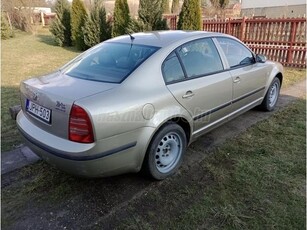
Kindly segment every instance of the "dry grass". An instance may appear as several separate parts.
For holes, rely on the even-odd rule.
[[[21,32],[17,32],[15,38],[2,41],[1,54],[1,105],[1,145],[2,151],[9,151],[20,145],[22,142],[17,130],[15,123],[10,117],[8,110],[10,106],[20,104],[19,93],[19,85],[21,81],[35,76],[47,73],[60,67],[75,56],[79,54],[74,48],[64,48],[56,46],[55,45],[51,36],[47,29],[42,29],[37,31],[36,36]]]

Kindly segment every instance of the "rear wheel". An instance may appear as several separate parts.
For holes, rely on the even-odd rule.
[[[260,106],[261,109],[265,111],[270,111],[274,110],[275,107],[277,103],[279,97],[280,89],[280,80],[276,77],[275,77],[270,86],[262,103]]]
[[[175,173],[178,169],[180,167],[187,143],[185,133],[181,126],[175,123],[169,123],[163,127],[156,133],[151,142],[147,151],[144,163],[144,169],[147,173],[151,177],[158,180],[162,180],[170,176]]]

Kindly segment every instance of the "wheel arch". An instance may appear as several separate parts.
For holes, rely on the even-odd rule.
[[[184,118],[182,117],[174,117],[176,118],[172,118],[168,120],[165,124],[169,123],[170,122],[176,123],[177,124],[182,127],[182,128],[184,131],[186,135],[186,138],[187,144],[190,143],[191,135],[191,129],[192,131],[190,123]]]
[[[189,143],[190,143],[192,130],[190,124],[187,119],[181,116],[176,116],[165,120],[164,122],[161,122],[161,125],[157,127],[151,136],[146,147],[146,150],[142,160],[141,167],[141,172],[147,176],[148,176],[152,177],[152,173],[154,173],[150,170],[151,166],[149,166],[148,160],[150,156],[151,147],[153,142],[154,142],[156,137],[158,136],[160,131],[167,126],[171,124],[176,124],[180,126],[183,130],[185,135],[186,140],[185,141],[185,146],[183,150],[185,153],[185,150]],[[158,177],[153,176],[156,180]],[[159,181],[162,177],[158,179]],[[179,166],[174,166],[177,167]]]
[[[274,76],[278,78],[280,82],[280,86],[282,86],[283,78],[283,74],[280,72],[279,72]]]
[[[175,116],[167,119],[158,126],[154,133],[151,136],[146,147],[146,150],[144,156],[142,160],[142,167],[140,168],[143,168],[145,158],[147,154],[149,148],[154,138],[159,131],[164,127],[170,123],[175,123],[179,125],[184,131],[186,136],[187,146],[189,145],[191,138],[192,133],[192,129],[191,125],[187,119],[182,116]]]

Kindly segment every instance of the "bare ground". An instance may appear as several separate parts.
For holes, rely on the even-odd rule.
[[[119,228],[125,229],[131,226],[124,220],[133,218],[137,224],[132,228],[139,229],[151,228],[162,218],[174,218],[185,209],[198,202],[199,197],[197,192],[190,193],[191,190],[205,192],[208,185],[215,183],[210,174],[204,170],[199,162],[205,159],[212,150],[228,139],[241,133],[254,124],[271,116],[274,112],[264,113],[256,110],[252,110],[202,137],[196,141],[188,148],[183,165],[178,174],[162,182],[153,182],[138,174],[132,174],[102,179],[82,179],[73,177],[59,171],[42,162],[2,176],[2,229],[114,229]],[[279,110],[298,99],[306,96],[306,80],[300,83],[283,90],[275,112]],[[201,229],[207,226],[200,226]]]

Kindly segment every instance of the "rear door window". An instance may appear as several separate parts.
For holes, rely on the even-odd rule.
[[[219,44],[223,50],[229,64],[230,68],[235,68],[253,64],[254,63],[255,63],[253,55],[251,51],[242,44],[237,41],[234,40],[229,38],[216,38],[219,43]]]
[[[177,51],[185,69],[188,78],[202,76],[215,73],[223,70],[223,65],[221,59],[217,50],[213,42],[210,38],[204,38],[206,39],[201,39],[190,42],[180,47]]]

